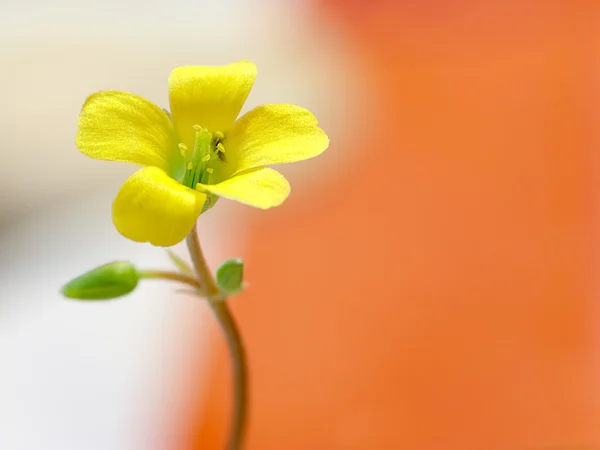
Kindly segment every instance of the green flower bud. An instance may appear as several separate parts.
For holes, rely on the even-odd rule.
[[[97,300],[110,299],[123,296],[133,291],[136,287],[140,277],[138,271],[131,263],[122,261],[115,261],[96,268],[74,279],[65,285],[61,291],[63,295],[69,298],[84,300]]]
[[[231,259],[224,262],[217,270],[216,275],[217,283],[222,290],[228,294],[234,294],[240,292],[243,288],[243,261],[240,259]]]

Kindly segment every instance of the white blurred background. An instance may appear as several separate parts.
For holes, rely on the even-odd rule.
[[[0,448],[14,450],[125,450],[165,448],[166,412],[178,410],[175,389],[186,378],[186,343],[190,336],[201,334],[209,314],[200,302],[185,295],[172,295],[175,286],[149,280],[130,297],[114,302],[81,303],[64,299],[58,293],[63,282],[93,267],[117,259],[128,260],[147,268],[169,268],[169,261],[164,250],[127,241],[114,230],[110,216],[111,202],[121,184],[136,167],[90,160],[79,154],[74,145],[78,113],[87,95],[102,89],[119,89],[139,94],[168,108],[167,77],[176,65],[227,63],[249,58],[259,67],[259,77],[245,109],[264,103],[295,103],[312,109],[328,131],[335,128],[335,121],[351,122],[353,113],[345,106],[354,71],[345,68],[343,44],[333,25],[322,31],[311,21],[310,2],[298,0],[244,2],[239,0],[163,2],[153,1],[68,1],[0,0],[0,358]],[[245,208],[223,202],[203,218],[200,228],[208,258],[214,264],[227,257],[243,256]],[[285,172],[294,184],[301,183],[314,192],[318,187],[317,166],[309,163]],[[335,153],[326,159],[329,169],[339,162]],[[181,245],[175,251],[186,254]]]

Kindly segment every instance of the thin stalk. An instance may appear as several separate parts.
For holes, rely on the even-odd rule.
[[[144,270],[139,272],[140,278],[147,279],[165,279],[179,282],[187,284],[198,289],[202,288],[199,282],[196,278],[191,276],[175,272],[155,270]]]
[[[240,450],[242,445],[244,435],[248,402],[248,378],[246,357],[240,333],[226,302],[226,297],[219,288],[208,266],[200,245],[196,225],[186,239],[193,264],[203,293],[206,297],[211,308],[224,334],[230,352],[233,374],[233,387],[234,401],[230,432],[227,446],[227,450]]]

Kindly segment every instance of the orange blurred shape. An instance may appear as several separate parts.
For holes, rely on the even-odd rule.
[[[254,232],[246,260],[251,289],[235,303],[235,312],[246,339],[251,368],[252,410],[246,450],[366,449],[449,450],[583,449],[600,448],[600,389],[597,290],[593,261],[595,224],[593,215],[595,142],[593,116],[597,109],[593,53],[600,2],[552,1],[435,2],[417,8],[418,2],[353,2],[353,7],[329,1],[323,11],[329,20],[342,20],[368,77],[370,94],[380,115],[366,120],[360,133],[347,129],[347,142],[333,142],[330,152],[342,152],[351,144],[363,151],[361,161],[309,202],[295,195],[283,209],[262,220]],[[230,369],[225,348],[220,345],[207,390],[189,389],[194,402],[189,419],[184,420],[177,449],[222,449],[230,410]]]

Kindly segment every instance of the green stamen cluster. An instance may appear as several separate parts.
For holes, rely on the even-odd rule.
[[[217,166],[216,162],[225,161],[224,147],[221,141],[224,139],[223,133],[219,132],[212,133],[208,130],[197,125],[193,125],[196,132],[193,151],[191,157],[187,162],[186,170],[182,184],[195,190],[197,184],[213,184],[217,181],[214,173]],[[180,147],[183,154],[187,155],[187,149],[182,143]]]

